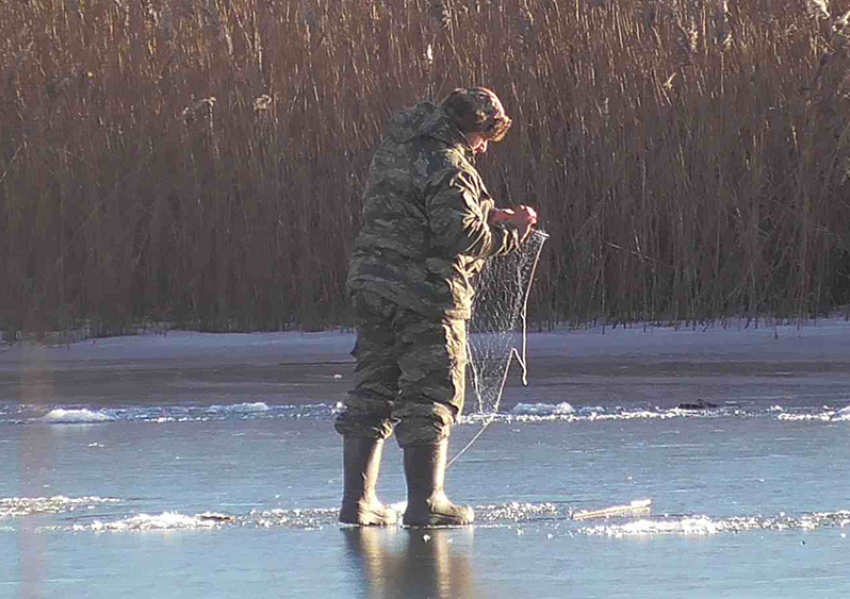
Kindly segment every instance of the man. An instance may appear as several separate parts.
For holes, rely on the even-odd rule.
[[[438,106],[426,101],[395,115],[390,130],[374,155],[363,200],[362,226],[353,251],[347,285],[358,323],[355,383],[334,426],[344,437],[344,486],[340,522],[363,525],[393,524],[396,513],[379,502],[375,492],[384,440],[394,432],[403,451],[409,501],[402,521],[409,526],[458,525],[473,522],[472,508],[456,506],[443,493],[450,429],[462,413],[467,359],[466,321],[470,318],[473,295],[472,281],[488,257],[517,250],[536,222],[535,210],[521,205],[517,210],[497,210],[473,163],[476,155],[486,151],[489,142],[502,140],[511,124],[498,97],[489,89],[477,87],[455,90]]]

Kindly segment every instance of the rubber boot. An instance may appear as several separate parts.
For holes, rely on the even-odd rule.
[[[383,526],[394,524],[397,519],[397,514],[393,509],[385,506],[378,500],[375,492],[380,466],[384,440],[345,436],[344,440],[343,461],[343,498],[339,518],[340,523]]]
[[[445,496],[444,485],[448,448],[448,438],[438,444],[411,446],[404,448],[404,467],[408,490],[408,499],[407,508],[403,517],[403,524],[410,526],[457,526],[473,523],[474,515],[470,507],[457,506]]]

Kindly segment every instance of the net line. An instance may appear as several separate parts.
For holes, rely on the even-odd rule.
[[[527,305],[534,277],[544,243],[549,237],[545,232],[534,230],[529,236],[518,251],[489,259],[475,280],[475,298],[472,317],[468,323],[468,339],[467,348],[471,379],[469,390],[476,397],[474,415],[483,416],[485,420],[481,428],[466,445],[449,462],[449,466],[462,456],[483,433],[497,414],[511,364],[515,358],[521,368],[523,385],[527,385],[527,359],[526,355]]]

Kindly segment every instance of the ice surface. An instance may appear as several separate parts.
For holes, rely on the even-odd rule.
[[[511,373],[498,417],[448,473],[449,497],[476,509],[476,526],[460,531],[429,531],[429,541],[402,528],[341,530],[337,520],[341,487],[340,443],[332,421],[353,380],[351,333],[220,335],[177,332],[83,342],[55,349],[20,346],[0,348],[0,497],[0,551],[0,587],[15,594],[83,596],[94,587],[103,595],[129,597],[171,596],[190,579],[196,597],[320,597],[387,596],[387,581],[408,582],[419,576],[421,591],[396,596],[518,597],[534,596],[643,597],[718,597],[733,588],[749,598],[846,596],[850,589],[846,566],[848,526],[846,472],[850,471],[850,323],[833,318],[802,326],[717,326],[707,329],[644,326],[592,328],[528,334],[529,387]],[[396,507],[405,496],[402,455],[394,443],[387,443],[378,491],[381,500]],[[654,516],[575,522],[574,511],[625,504],[637,497],[652,497]],[[453,452],[476,434],[486,416],[468,414],[452,434]],[[676,406],[701,400],[719,405],[713,410],[680,410]],[[796,580],[775,583],[792,568]]]

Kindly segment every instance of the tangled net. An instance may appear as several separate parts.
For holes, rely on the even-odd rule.
[[[476,399],[474,414],[489,416],[480,430],[473,438],[449,463],[454,463],[481,435],[498,411],[511,362],[516,359],[523,371],[523,381],[526,385],[526,318],[527,302],[540,254],[548,235],[541,231],[533,231],[518,252],[489,259],[475,281],[476,293],[472,317],[469,322],[468,355],[471,373],[471,384],[467,386]]]
[[[533,231],[518,252],[489,259],[476,280],[476,296],[473,315],[469,323],[469,334],[468,352],[472,375],[471,388],[477,400],[477,414],[487,414],[497,412],[512,359],[516,359],[523,371],[523,382],[526,383],[526,316],[527,302],[540,254],[548,235],[541,231]]]

